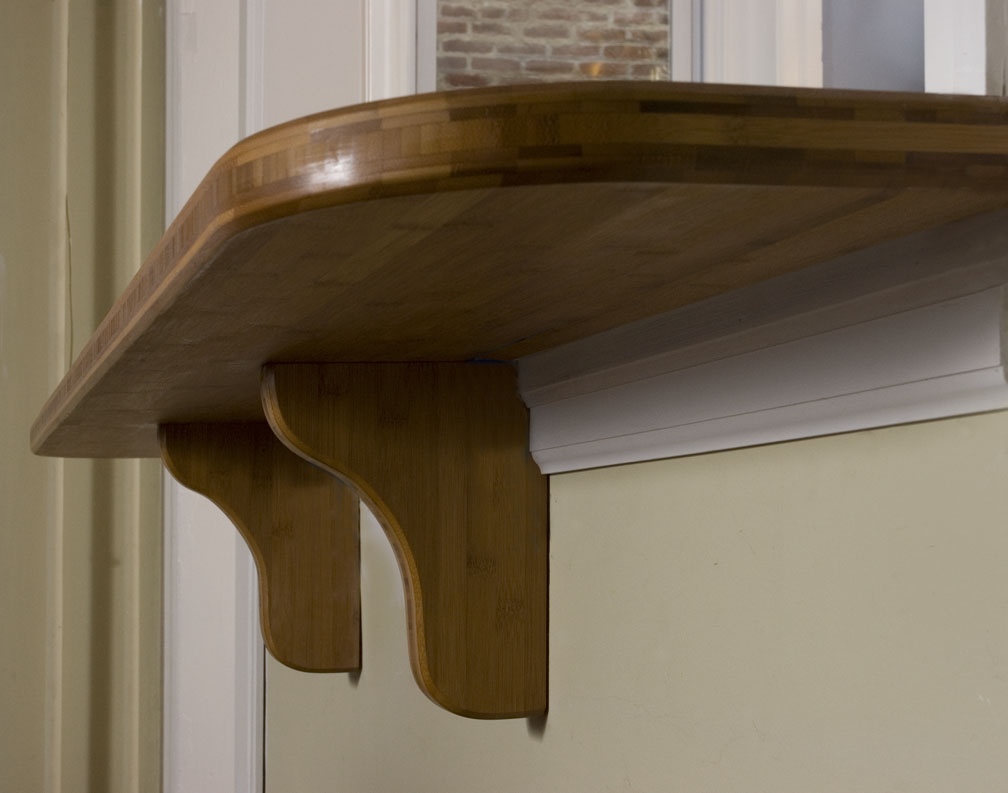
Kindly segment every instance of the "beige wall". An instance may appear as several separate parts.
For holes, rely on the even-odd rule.
[[[363,547],[364,669],[358,681],[344,675],[311,676],[269,666],[267,790],[396,792],[551,791],[988,791],[1004,789],[1008,762],[1008,412],[558,476],[552,478],[550,712],[544,727],[522,721],[476,722],[441,712],[419,693],[408,670],[401,594],[393,557],[374,523],[365,522]]]
[[[163,22],[156,2],[65,0],[48,3],[4,3],[0,25],[3,125],[0,201],[0,396],[3,447],[0,510],[0,786],[4,792],[157,790],[160,774],[160,539],[158,467],[134,462],[58,461],[33,457],[28,450],[29,425],[48,394],[158,235],[163,221]]]
[[[0,348],[0,580],[0,790],[41,791],[44,783],[46,636],[46,538],[53,516],[50,507],[58,487],[58,463],[32,457],[27,448],[27,433],[35,409],[50,387],[50,340],[60,328],[50,317],[51,267],[58,254],[53,248],[51,219],[61,193],[59,171],[51,168],[49,156],[59,137],[57,118],[59,108],[54,83],[61,59],[55,49],[56,8],[48,3],[5,3],[0,20],[0,97],[4,106],[0,137]]]

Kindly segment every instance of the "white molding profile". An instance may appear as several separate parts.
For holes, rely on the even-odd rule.
[[[988,6],[987,0],[924,0],[925,41],[925,91],[936,93],[984,95],[987,91],[987,48],[986,33]]]
[[[1008,213],[1001,211],[914,235],[519,360],[520,391],[530,409],[530,449],[544,474],[648,460],[984,411],[1008,407],[1008,389],[1004,374],[1003,285],[1008,283]]]
[[[418,56],[417,17],[420,11],[418,3],[407,0],[365,0],[365,101],[373,101],[417,93]]]
[[[776,15],[776,84],[783,86],[808,87],[823,87],[823,71],[822,2],[805,0],[777,0]]]
[[[415,11],[414,51],[415,57],[415,93],[435,92],[437,83],[437,0],[416,0]]]
[[[295,4],[273,0],[169,0],[166,4],[167,111],[166,116],[166,205],[169,222],[210,166],[230,145],[305,105],[310,112],[326,102],[373,100],[413,93],[416,83],[417,16],[411,0],[351,0],[336,10],[325,0],[301,0]],[[264,790],[265,662],[259,620],[257,575],[249,550],[224,514],[203,497],[188,491],[165,474],[164,791],[201,790],[254,792]],[[346,19],[343,40],[363,45],[354,51],[352,76],[330,68],[325,80],[284,82],[288,69],[305,69],[301,40],[276,32],[277,18],[301,27],[314,24],[322,13]],[[327,57],[337,53],[324,48],[310,54]]]
[[[692,81],[699,82],[703,80],[701,53],[703,6],[702,0],[669,0],[670,38],[670,58],[669,69],[670,79],[676,81]]]
[[[986,94],[1001,96],[1008,96],[1008,0],[986,0],[986,34],[985,38],[986,52]]]
[[[776,0],[750,0],[745,3],[737,3],[730,0],[704,0],[702,11],[702,72],[703,82],[776,85]]]
[[[265,125],[264,101],[265,97],[265,72],[266,0],[241,0],[239,12],[240,21],[239,42],[239,49],[241,61],[239,74],[240,86],[239,111],[239,124],[241,135],[246,137],[263,129]]]
[[[703,0],[700,25],[702,46],[702,80],[706,82],[821,87],[823,79],[822,54],[822,3],[805,0],[748,0],[744,3],[727,0]]]
[[[260,627],[258,572],[244,541],[236,535],[234,547],[234,594],[235,634],[234,670],[236,696],[234,706],[234,772],[235,788],[257,792],[265,789],[263,756],[265,751],[265,646]],[[262,130],[265,125],[265,84],[266,0],[241,0],[240,10],[239,130],[243,138]]]
[[[167,793],[192,790],[255,791],[263,790],[264,682],[264,648],[259,626],[257,576],[250,552],[225,515],[206,499],[185,489],[164,473],[164,713],[163,790]],[[231,0],[209,3],[192,0],[169,0],[166,4],[166,222],[170,222],[215,159],[240,138],[262,129],[264,112],[264,49],[266,0]]]
[[[1002,289],[994,289],[975,295],[623,385],[536,406],[531,411],[531,450],[544,474],[741,447],[1004,408],[1008,408],[1008,387],[1003,366],[1001,341]]]

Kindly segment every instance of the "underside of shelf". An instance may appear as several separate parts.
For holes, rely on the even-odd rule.
[[[491,89],[412,97],[350,108],[291,122],[238,143],[210,172],[77,360],[40,415],[32,432],[33,449],[42,454],[69,456],[158,456],[157,427],[161,423],[259,420],[258,376],[266,362],[510,360],[757,282],[887,240],[1008,204],[1008,104],[996,98],[638,83],[592,83]]]

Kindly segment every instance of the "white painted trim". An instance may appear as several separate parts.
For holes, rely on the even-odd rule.
[[[530,448],[544,474],[684,455],[990,410],[1008,408],[1008,385],[1005,380],[1002,324],[1004,289],[995,289],[743,354],[537,404],[531,409]]]
[[[241,0],[241,55],[242,59],[240,75],[241,87],[241,99],[239,107],[241,135],[248,136],[263,129],[264,125],[265,83],[264,75],[265,65],[265,10],[266,0]]]
[[[218,791],[262,791],[264,787],[265,685],[264,649],[259,624],[257,574],[243,541],[218,510],[165,475],[165,638],[164,789],[169,793],[198,784]],[[266,90],[266,3],[281,0],[227,0],[203,5],[194,0],[167,0],[166,219],[170,222],[185,200],[198,164],[222,152],[227,144],[264,127]],[[416,15],[410,0],[362,0],[365,24],[363,85],[370,100],[414,92],[416,76]],[[193,532],[203,532],[213,536],[217,581],[194,571],[200,560],[190,558]],[[206,126],[221,150],[213,151],[189,125],[211,106],[221,107],[220,119],[228,128],[212,123]],[[206,662],[221,667],[207,671],[181,659],[193,645],[212,646],[216,657]],[[193,585],[212,587],[212,594],[190,597]],[[189,729],[202,723],[218,730],[211,741],[205,740],[206,729]],[[226,37],[230,45],[220,50],[212,45],[214,34]],[[198,603],[214,602],[209,624]]]
[[[173,793],[200,785],[220,791],[263,791],[264,681],[263,643],[260,634],[256,572],[244,543],[224,516],[201,497],[186,490],[164,473],[164,667],[163,790]],[[265,0],[226,0],[210,5],[188,0],[166,0],[166,221],[171,222],[193,186],[185,184],[199,162],[211,163],[222,150],[208,150],[259,130],[263,125]],[[218,143],[208,144],[184,126],[198,116],[200,104],[221,107],[221,122],[230,126],[208,125]],[[212,536],[214,574],[196,574],[192,535],[203,531]],[[213,46],[213,34],[238,35],[238,41],[219,49]],[[192,647],[204,647],[206,669],[193,664]],[[211,622],[207,620],[206,598],[213,599]],[[194,62],[202,72],[194,80],[191,72]],[[194,597],[193,585],[202,587]],[[224,30],[210,29],[222,23]]]
[[[776,84],[783,86],[810,87],[823,87],[823,67],[822,0],[777,0],[776,19],[777,28],[776,43]]]
[[[704,8],[705,0],[692,0],[691,6],[691,26],[692,30],[691,53],[691,64],[692,80],[699,82],[706,80],[703,70],[704,46]]]
[[[372,9],[376,6],[384,4],[385,0],[361,0],[361,16],[364,28],[364,38],[362,52],[363,56],[362,69],[362,83],[360,95],[364,101],[371,101],[372,67],[372,41],[374,37],[375,25],[372,20]],[[379,64],[378,68],[379,72],[381,68]]]
[[[727,0],[704,0],[703,13],[703,78],[705,82],[722,83],[774,85],[777,81],[777,0],[748,0],[744,3]]]
[[[417,21],[418,6],[411,0],[366,0],[365,16],[366,44],[366,88],[365,95],[367,102],[416,93],[418,60]]]
[[[767,355],[766,349],[811,350],[808,364],[794,357],[790,366],[812,372],[821,349],[804,344],[807,339],[844,339],[851,326],[882,328],[886,317],[926,316],[917,310],[999,288],[1008,282],[1008,211],[1002,210],[915,234],[525,358],[518,362],[521,392],[534,417],[531,444],[538,461],[550,472],[658,457],[747,443],[787,439],[813,432],[807,414],[812,405],[801,410],[766,412],[807,401],[783,377],[778,404],[736,405],[727,413],[773,422],[774,428],[756,436],[755,426],[727,416],[686,417],[692,408],[685,404],[677,417],[655,414],[628,430],[620,417],[672,399],[718,362],[729,360],[747,366]],[[1002,365],[989,359],[961,366],[948,357],[926,373],[905,374],[892,381],[854,386],[855,369],[830,393],[819,393],[814,408],[838,411],[838,418],[818,413],[820,431],[836,431],[992,409],[991,391],[958,392],[953,400],[945,390],[977,382],[965,373]],[[600,420],[583,418],[604,404],[611,414]],[[734,382],[738,368],[717,369],[724,382]],[[924,341],[917,351],[940,349]],[[879,391],[872,399],[852,393]],[[929,396],[923,385],[927,383],[936,390]],[[674,381],[672,396],[664,389]],[[788,417],[796,427],[781,424]]]
[[[418,94],[436,91],[437,77],[437,0],[416,0],[416,22],[415,44],[416,66],[415,90]]]
[[[182,0],[166,0],[165,5],[165,100],[166,104],[165,125],[165,228],[171,223],[176,213],[176,207],[181,207],[182,199],[177,193],[182,159],[180,150],[179,113],[174,111],[178,108],[180,99],[179,95],[181,82],[181,59],[178,54],[182,51],[183,41],[180,20]]]
[[[163,700],[162,715],[162,792],[169,793],[177,789],[175,783],[178,773],[172,735],[173,724],[177,714],[173,711],[173,702],[178,689],[174,635],[175,612],[171,604],[173,588],[179,585],[174,567],[176,522],[171,488],[176,485],[165,469],[162,473],[163,511],[163,548],[162,689]],[[181,161],[178,106],[181,81],[181,64],[182,34],[180,28],[181,0],[165,0],[165,101],[165,227],[171,223],[182,200],[177,194],[180,180]]]
[[[671,38],[669,73],[672,81],[701,81],[699,47],[694,45],[695,40],[698,46],[702,35],[702,3],[698,0],[670,0],[669,16],[670,20],[670,40]],[[694,50],[697,57],[694,62]]]
[[[172,793],[179,789],[175,782],[179,775],[177,765],[182,760],[174,745],[173,730],[177,716],[174,705],[179,687],[176,652],[174,638],[177,634],[175,623],[177,615],[172,603],[173,591],[181,584],[177,579],[177,570],[175,566],[175,538],[177,527],[172,488],[178,486],[166,470],[162,470],[163,512],[163,652],[162,683],[163,696],[162,755],[162,790],[166,793]],[[170,29],[165,39],[170,53],[172,42]],[[170,180],[166,180],[166,194],[170,195],[168,185]],[[166,88],[170,88],[172,79],[168,78]],[[169,54],[168,60],[170,69],[172,59]],[[166,139],[166,152],[170,143]],[[166,208],[172,206],[166,200]]]
[[[1008,96],[1008,0],[986,0],[986,94],[1001,96]]]
[[[702,12],[702,79],[707,82],[821,87],[822,83],[822,5],[821,0],[748,0],[744,3],[727,0],[704,0]]]
[[[259,610],[259,590],[256,567],[243,554],[237,553],[235,561],[235,691],[235,769],[234,774],[236,791],[264,791],[265,713],[265,647],[261,632]]]
[[[234,606],[235,619],[235,700],[234,777],[236,790],[264,791],[265,721],[265,646],[260,627],[259,588],[256,568],[244,551],[236,534]],[[240,17],[241,48],[239,115],[240,133],[244,138],[263,129],[265,109],[265,0],[241,0]]]
[[[701,81],[720,83],[726,82],[725,50],[727,49],[725,42],[727,37],[725,33],[724,6],[726,0],[700,0],[699,7],[701,21],[699,27],[699,41],[694,43],[694,51],[699,50]],[[695,46],[699,42],[699,48]]]
[[[982,0],[925,0],[924,7],[925,39],[925,91],[938,93],[981,94],[987,93],[986,1]]]

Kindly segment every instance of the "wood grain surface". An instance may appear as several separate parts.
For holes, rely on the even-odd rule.
[[[268,362],[512,359],[769,278],[898,236],[1003,206],[1008,202],[1008,104],[1001,98],[649,83],[594,83],[494,88],[417,96],[338,110],[291,122],[240,142],[213,167],[47,402],[32,429],[32,448],[40,454],[71,456],[157,456],[156,425],[173,422],[259,420],[259,367]]]
[[[359,500],[343,483],[289,451],[275,436],[266,422],[243,424],[188,424],[163,426],[160,433],[164,464],[179,482],[209,498],[229,516],[249,546],[258,568],[261,625],[265,644],[278,661],[302,671],[323,672],[355,670],[361,667],[359,516]]]
[[[264,369],[263,404],[273,430],[291,449],[348,482],[377,516],[397,555],[405,587],[410,661],[418,685],[432,700],[456,714],[481,718],[504,718],[544,713],[547,703],[548,486],[527,450],[528,413],[518,394],[513,366],[497,364],[399,364],[275,365]]]

